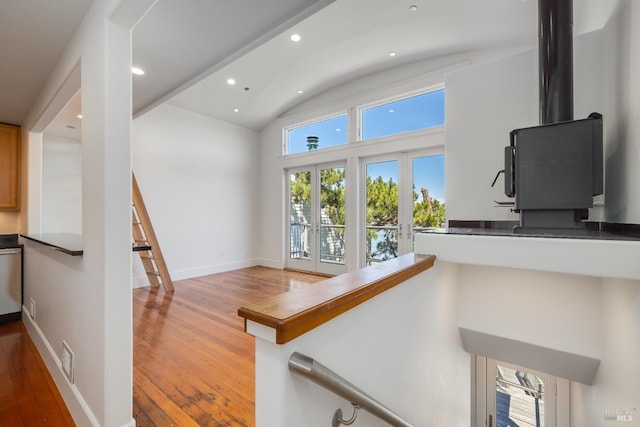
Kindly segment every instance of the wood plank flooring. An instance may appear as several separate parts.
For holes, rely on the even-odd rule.
[[[0,427],[31,426],[71,426],[75,425],[48,371],[21,321],[0,325]]]
[[[243,332],[243,320],[237,314],[237,309],[241,306],[325,279],[325,277],[261,267],[260,266],[175,282],[175,294],[168,294],[148,288],[135,289],[133,293],[134,335],[134,417],[138,426],[234,426],[250,427],[255,425],[255,364],[254,338]]]

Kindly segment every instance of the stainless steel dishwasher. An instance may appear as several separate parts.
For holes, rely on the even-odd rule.
[[[21,248],[11,248],[9,249],[0,249],[0,320],[7,320],[17,313],[18,318],[21,311],[22,299],[22,288],[21,284],[22,280],[21,259]]]

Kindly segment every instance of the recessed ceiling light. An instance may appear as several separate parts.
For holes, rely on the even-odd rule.
[[[82,114],[78,114],[76,117],[79,119],[82,119],[83,118]]]
[[[394,51],[392,51],[387,54],[391,57],[394,57],[398,54]]]
[[[295,42],[299,42],[301,40],[301,36],[298,34],[292,34],[290,37],[291,41]]]
[[[304,91],[302,90],[298,90],[297,93],[300,94],[304,93]]]
[[[138,75],[143,75],[146,73],[141,68],[133,66],[131,70],[133,74]]]
[[[418,6],[416,5],[411,5],[409,8],[409,10],[413,12],[413,11],[417,11],[418,10]]]
[[[388,111],[389,113],[393,113],[396,111],[393,109],[389,109]]]
[[[336,128],[336,132],[340,132],[341,130],[341,128]]]
[[[236,84],[236,80],[232,78],[228,78],[227,80],[227,84],[230,85],[234,85]]]
[[[237,108],[236,107],[233,111],[237,113],[237,112],[241,111]]]

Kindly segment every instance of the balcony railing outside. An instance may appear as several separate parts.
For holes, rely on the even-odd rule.
[[[345,260],[345,225],[338,225],[320,224],[320,261],[325,263],[344,264]],[[290,223],[290,257],[293,259],[311,259],[312,245],[312,229],[310,224],[306,223]]]
[[[398,226],[367,226],[366,231],[366,264],[370,265],[394,258],[398,256]],[[345,260],[345,226],[322,224],[320,228],[320,261],[325,263],[344,264]],[[311,259],[311,237],[312,229],[309,223],[290,223],[291,236],[290,245],[290,259]],[[412,236],[429,227],[422,227],[414,226],[412,230]]]

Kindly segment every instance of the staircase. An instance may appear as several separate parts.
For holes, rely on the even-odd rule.
[[[132,172],[132,219],[133,249],[138,252],[151,287],[158,288],[162,284],[166,292],[174,292],[174,287],[151,223],[138,185],[134,174]]]

